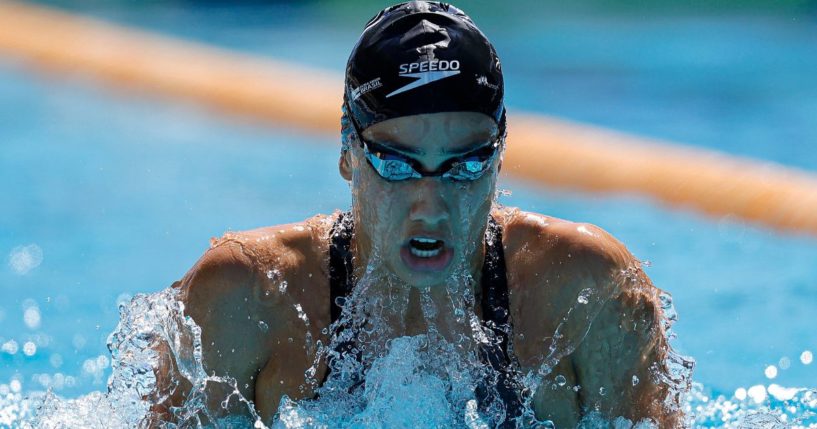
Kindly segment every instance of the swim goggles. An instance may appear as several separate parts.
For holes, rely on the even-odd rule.
[[[399,181],[429,177],[439,177],[456,181],[474,181],[483,176],[485,172],[489,170],[500,149],[499,139],[464,154],[445,161],[437,170],[429,172],[424,170],[419,162],[383,145],[368,141],[363,137],[354,118],[350,118],[366,159],[373,169],[383,178],[388,181]]]

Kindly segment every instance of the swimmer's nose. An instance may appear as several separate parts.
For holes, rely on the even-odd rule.
[[[447,221],[449,216],[448,206],[443,191],[442,183],[439,178],[433,178],[427,177],[415,181],[416,187],[411,192],[412,203],[409,215],[409,219],[414,222],[419,222],[431,226],[436,226]]]

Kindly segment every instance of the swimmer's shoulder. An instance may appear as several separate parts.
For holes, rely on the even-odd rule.
[[[211,246],[180,282],[175,284],[186,315],[191,317],[201,329],[203,363],[206,371],[234,378],[241,393],[248,398],[256,397],[256,387],[268,388],[272,377],[264,374],[302,374],[308,366],[305,360],[313,358],[303,354],[309,333],[303,326],[306,319],[320,332],[329,322],[329,293],[326,285],[323,248],[334,218],[330,216],[316,216],[302,222],[230,233],[211,241]],[[298,371],[289,371],[285,365],[297,365]],[[275,386],[288,385],[282,381]]]
[[[653,383],[655,371],[669,371],[662,366],[667,352],[666,335],[663,329],[660,293],[643,271],[641,264],[620,241],[599,227],[586,223],[578,223],[534,213],[508,209],[494,216],[503,219],[505,235],[503,239],[508,269],[511,309],[515,333],[515,352],[524,368],[539,368],[543,356],[540,346],[558,329],[567,343],[573,342],[574,349],[555,373],[570,373],[575,380],[581,380],[580,408],[601,410],[605,416],[623,416],[634,421],[649,418],[661,423],[659,427],[677,427],[678,414],[662,408],[667,396],[666,385]],[[549,392],[536,398],[542,411],[556,409],[552,403],[559,397]],[[632,381],[634,376],[643,381],[636,386]],[[618,393],[605,396],[602,389]],[[551,418],[550,412],[543,412],[541,417]]]
[[[183,301],[201,308],[211,308],[214,302],[247,302],[249,307],[269,307],[281,302],[285,297],[299,299],[315,293],[315,288],[326,283],[328,276],[327,256],[328,252],[328,236],[337,214],[327,215],[317,215],[303,221],[289,224],[271,226],[244,231],[228,232],[221,237],[211,239],[210,247],[199,260],[176,286],[181,289]]]
[[[496,212],[495,217],[502,219],[504,234],[503,241],[506,257],[520,269],[532,270],[541,275],[544,270],[568,270],[574,267],[583,269],[604,270],[616,267],[623,268],[637,262],[624,245],[605,230],[593,224],[574,222],[537,213],[523,211],[513,208],[504,208]]]
[[[548,326],[559,321],[565,309],[573,307],[580,295],[610,298],[616,297],[624,308],[634,308],[648,301],[652,307],[658,306],[658,291],[643,272],[641,264],[622,243],[600,227],[587,223],[580,223],[515,209],[505,209],[503,218],[505,234],[502,239],[506,257],[508,282],[512,297],[511,302],[517,305],[512,311],[521,312],[523,307],[532,306],[544,309],[541,316],[548,320],[536,320],[535,325]]]

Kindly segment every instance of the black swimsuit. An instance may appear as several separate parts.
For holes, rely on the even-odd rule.
[[[484,383],[477,387],[477,398],[481,405],[492,402],[493,398],[504,402],[506,410],[506,420],[502,427],[514,427],[510,424],[512,419],[520,416],[522,412],[522,388],[516,369],[518,365],[509,352],[509,335],[513,332],[509,317],[509,301],[504,254],[502,246],[502,229],[490,216],[486,238],[486,253],[482,271],[482,291],[481,304],[485,327],[495,334],[495,341],[481,347],[479,353],[480,359],[494,369],[498,375],[496,382],[496,389],[489,389]],[[341,317],[343,301],[351,294],[354,286],[352,256],[350,246],[353,230],[350,213],[340,213],[332,229],[329,256],[331,311],[331,322],[334,323]],[[356,351],[353,341],[346,341],[337,345],[335,350],[340,354]],[[328,378],[331,364],[324,380]],[[360,352],[356,356],[360,360]],[[499,398],[492,397],[499,394]],[[347,329],[342,326],[338,329]]]

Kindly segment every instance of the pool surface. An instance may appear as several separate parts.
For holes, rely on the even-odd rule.
[[[52,389],[67,398],[105,389],[111,363],[106,341],[119,320],[118,306],[137,293],[160,291],[182,276],[209,245],[209,239],[225,232],[294,221],[350,205],[349,189],[337,173],[338,138],[259,123],[133,90],[111,88],[84,76],[40,72],[17,60],[0,57],[0,242],[0,295],[0,397]],[[523,15],[506,18],[514,24],[473,12],[474,19],[495,42],[505,65],[508,108],[539,112],[778,163],[817,173],[817,23],[814,15],[735,14],[679,17],[569,14],[536,21]],[[679,317],[675,349],[697,360],[694,379],[708,396],[746,397],[755,385],[817,388],[817,365],[808,357],[817,352],[817,238],[778,233],[726,216],[716,220],[682,209],[671,209],[634,195],[590,195],[543,188],[534,184],[505,180],[500,187],[513,191],[499,202],[559,217],[599,225],[624,242],[637,257],[650,262],[647,271],[656,285],[672,294]],[[175,5],[111,6],[86,11],[107,19],[253,53],[287,59],[340,72],[365,16],[352,23],[331,18],[313,6],[274,5],[233,8],[179,3]],[[0,401],[0,426],[8,423]],[[299,43],[279,43],[284,37]]]

